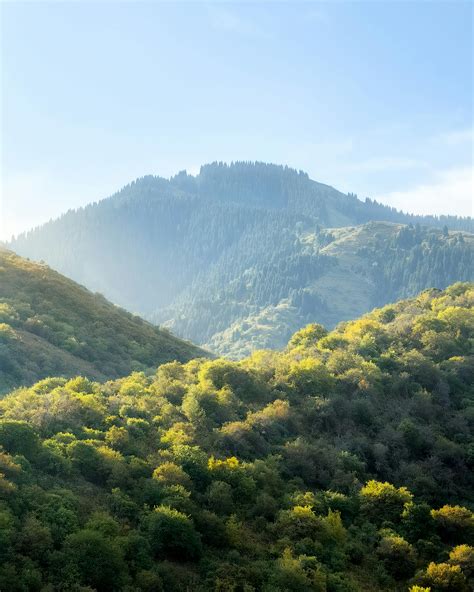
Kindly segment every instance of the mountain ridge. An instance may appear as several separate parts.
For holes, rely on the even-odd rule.
[[[350,287],[349,277],[355,277],[356,284],[372,286],[361,307],[353,307],[354,317],[374,307],[432,286],[443,288],[455,280],[472,280],[472,243],[466,229],[472,227],[472,220],[453,217],[438,218],[409,216],[371,201],[362,202],[352,194],[346,195],[329,186],[312,181],[306,173],[284,166],[242,162],[229,165],[218,163],[201,166],[200,174],[195,177],[182,172],[169,179],[147,176],[129,184],[113,196],[75,211],[17,238],[10,246],[21,254],[46,261],[58,271],[107,296],[112,301],[153,321],[170,327],[179,335],[217,349],[220,354],[245,355],[249,349],[238,346],[231,336],[235,322],[264,315],[268,320],[275,311],[282,312],[285,300],[298,309],[291,326],[271,332],[276,337],[265,339],[265,331],[253,344],[276,348],[282,344],[280,334],[285,338],[312,318],[330,327],[347,318],[328,298],[321,300],[316,284],[329,274],[327,267],[337,265],[338,258],[323,249],[339,228],[375,223],[409,224],[397,231],[407,237],[367,237],[374,245],[358,258],[360,264],[364,258],[371,263],[349,270],[347,277],[340,273],[336,291],[344,294]],[[392,281],[391,269],[398,278],[403,271],[405,283]],[[390,288],[383,293],[376,284],[383,280]],[[418,224],[419,220],[437,227],[430,230]],[[387,254],[386,260],[380,259],[377,250]],[[410,263],[404,272],[401,261]],[[376,274],[375,265],[386,271]],[[383,233],[372,226],[374,235]],[[310,245],[309,235],[316,237]]]
[[[175,190],[181,190],[181,197],[191,197],[195,189],[199,189],[197,196],[203,196],[201,178],[208,170],[224,172],[235,169],[252,170],[251,168],[270,167],[273,172],[288,173],[295,178],[301,178],[311,186],[317,188],[322,195],[331,196],[334,201],[346,200],[346,205],[351,204],[357,209],[367,207],[372,207],[380,212],[384,212],[379,221],[394,221],[407,224],[421,223],[442,228],[445,224],[451,229],[463,229],[469,232],[474,232],[474,219],[470,217],[462,217],[454,215],[423,215],[411,214],[369,198],[362,200],[355,194],[350,192],[346,194],[328,184],[316,181],[310,178],[306,172],[284,165],[273,164],[260,161],[236,161],[229,164],[219,161],[215,161],[209,164],[201,165],[199,175],[189,175],[185,169],[170,178],[153,175],[145,175],[132,181],[113,194],[109,196],[77,208],[73,208],[51,220],[19,234],[6,244],[13,242],[57,221],[68,215],[87,210],[110,200],[123,201],[130,199],[131,195],[136,188],[145,189],[145,193],[167,189],[173,189],[170,193],[173,197],[177,196]],[[211,200],[220,201],[225,193],[225,188],[219,187],[219,191],[215,193]],[[358,223],[363,223],[374,218],[364,220],[360,219]],[[241,203],[238,198],[236,202]]]

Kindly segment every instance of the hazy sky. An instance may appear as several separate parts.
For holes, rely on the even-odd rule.
[[[472,2],[289,2],[285,3],[117,2],[1,2],[2,30],[2,133],[2,197],[1,236],[6,237],[49,219],[72,207],[103,198],[138,176],[151,173],[167,176],[183,169],[196,173],[201,163],[217,160],[258,160],[288,164],[307,171],[313,179],[414,212],[472,214],[473,166],[472,44],[473,10]]]

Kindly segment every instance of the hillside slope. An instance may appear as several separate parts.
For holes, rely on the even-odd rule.
[[[330,333],[314,323],[295,334],[283,352],[257,352],[244,361],[202,360],[162,365],[154,375],[135,374],[103,385],[83,379],[49,379],[0,400],[0,454],[1,539],[0,590],[63,590],[201,592],[247,591],[262,592],[468,592],[474,586],[474,453],[474,284],[455,284],[444,291],[434,290],[377,310]]]
[[[177,334],[215,349],[219,353],[241,356],[248,352],[250,347],[279,347],[292,332],[314,318],[330,327],[349,316],[353,318],[379,305],[433,286],[442,288],[456,280],[473,280],[472,240],[460,245],[455,235],[444,236],[444,226],[467,237],[473,223],[470,219],[410,216],[368,200],[364,202],[310,179],[307,174],[284,167],[259,163],[236,163],[230,166],[215,163],[203,167],[197,177],[181,173],[169,180],[152,177],[137,180],[110,198],[63,216],[14,240],[11,247],[20,254],[46,262],[59,271],[88,287],[104,294],[115,303],[171,328]],[[352,244],[346,233],[355,232],[357,266],[348,267],[347,249],[323,251],[335,234],[327,228],[348,228],[341,240]],[[341,308],[338,295],[349,291],[356,297]],[[353,226],[386,221],[393,225],[368,226],[364,231],[354,231]],[[384,291],[378,284],[381,274],[373,273],[375,264],[383,267]],[[399,282],[400,271],[408,260],[406,283]],[[418,225],[438,227],[428,236]],[[388,261],[378,259],[379,246],[388,256]],[[402,231],[401,224],[413,224],[413,228]],[[281,320],[276,326],[270,325],[274,317]],[[330,284],[337,293],[328,295]]]
[[[175,332],[201,341],[213,351],[236,358],[247,355],[255,349],[283,347],[291,334],[312,320],[331,328],[341,321],[355,318],[375,307],[412,295],[427,287],[443,288],[456,281],[474,280],[474,235],[458,231],[445,233],[438,229],[416,228],[385,222],[372,222],[361,226],[316,231],[299,229],[285,241],[281,240],[273,250],[268,246],[271,256],[240,262],[237,254],[230,266],[227,260],[219,261],[179,296],[169,308],[158,312],[153,316],[155,320],[168,326]]]
[[[44,265],[28,261],[0,247],[0,394],[20,385],[30,384],[44,377],[53,375],[74,376],[79,374],[98,380],[104,380],[128,374],[133,370],[143,369],[174,360],[185,361],[203,354],[202,350],[169,334],[113,305],[100,295],[94,294]]]

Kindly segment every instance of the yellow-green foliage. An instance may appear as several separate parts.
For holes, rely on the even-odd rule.
[[[29,388],[18,389],[0,401],[0,590],[177,591],[336,592],[396,591],[467,592],[473,585],[473,390],[471,285],[455,285],[444,292],[432,291],[372,313],[360,321],[345,324],[322,338],[314,328],[293,340],[283,352],[261,352],[242,362],[202,359],[164,364],[154,374],[134,371],[127,376],[100,384],[86,377],[44,379]]]
[[[395,521],[399,519],[406,504],[410,503],[413,497],[406,487],[397,488],[388,482],[383,483],[371,480],[360,490],[361,504],[362,511],[376,520],[382,521],[389,520]]]
[[[474,576],[474,547],[464,544],[455,547],[450,551],[449,556],[449,563],[460,566],[462,571],[466,577]]]
[[[468,592],[469,588],[468,587],[467,581],[459,565],[451,565],[447,563],[437,563],[431,562],[428,566],[425,571],[420,577],[421,581],[433,592],[440,592],[444,591],[449,592]]]
[[[468,509],[457,505],[453,506],[445,505],[437,510],[433,509],[431,513],[433,518],[437,524],[439,528],[441,536],[449,540],[459,540],[465,537],[474,537],[474,514]]]

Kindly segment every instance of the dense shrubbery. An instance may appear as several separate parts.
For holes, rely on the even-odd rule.
[[[473,285],[457,284],[443,292],[431,290],[414,299],[377,310],[330,333],[315,325],[296,333],[285,352],[259,352],[241,362],[199,360],[163,364],[152,377],[138,372],[103,385],[84,379],[46,379],[27,389],[20,389],[1,401],[0,446],[0,590],[180,591],[349,592],[363,591],[467,592],[474,584],[473,450],[474,370],[471,347],[474,334]]]

